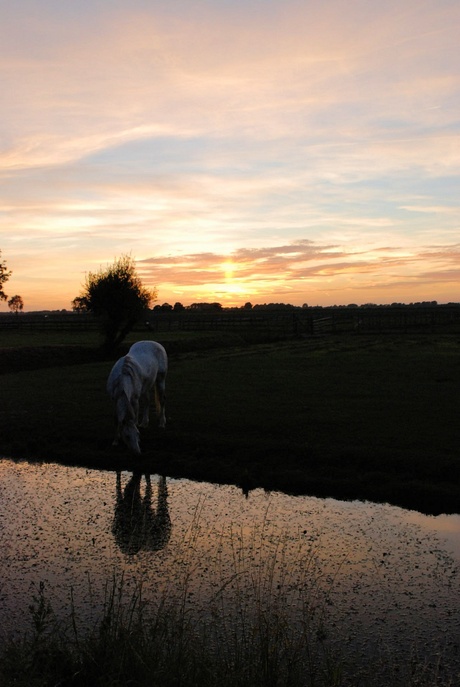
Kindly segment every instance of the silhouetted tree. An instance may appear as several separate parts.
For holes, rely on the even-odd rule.
[[[7,267],[5,261],[1,259],[1,249],[0,252],[0,300],[7,300],[7,295],[4,293],[3,288],[4,285],[8,280],[12,273],[12,272],[7,270]]]
[[[13,312],[17,314],[21,311],[23,310],[24,305],[22,297],[18,295],[15,295],[8,300],[8,306],[12,312]]]
[[[155,313],[168,313],[173,311],[173,305],[172,307],[169,303],[165,303],[161,305],[156,305],[153,309]]]
[[[73,311],[79,313],[86,312],[87,310],[86,299],[85,297],[75,297],[71,303]]]
[[[74,310],[85,310],[91,312],[100,319],[102,333],[104,338],[103,347],[106,352],[110,352],[120,344],[156,298],[156,289],[149,290],[144,287],[136,272],[134,260],[129,255],[123,255],[104,270],[102,269],[95,273],[88,272],[82,293],[71,302]]]

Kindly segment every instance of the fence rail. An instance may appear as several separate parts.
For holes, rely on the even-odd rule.
[[[278,310],[226,310],[211,312],[190,310],[166,312],[150,311],[136,327],[137,331],[173,332],[200,331],[229,331],[262,337],[321,336],[343,332],[368,333],[415,332],[451,332],[460,334],[460,304],[445,306],[424,307],[324,308],[305,308]],[[98,329],[98,320],[90,314],[60,313],[0,313],[0,330],[16,329],[42,331],[90,331]]]
[[[0,330],[6,330],[13,329],[43,331],[48,330],[59,330],[66,331],[83,330],[81,331],[96,330],[98,327],[98,323],[94,316],[69,313],[38,314],[36,313],[0,313]]]

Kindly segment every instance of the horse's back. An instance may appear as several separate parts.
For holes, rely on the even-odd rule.
[[[168,365],[168,361],[167,354],[163,346],[157,342],[147,340],[134,343],[129,350],[128,355],[136,360],[146,369],[153,367],[161,374],[166,374]]]

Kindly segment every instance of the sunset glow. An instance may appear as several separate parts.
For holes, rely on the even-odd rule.
[[[129,3],[20,0],[0,9],[0,70],[2,81],[0,168],[0,251],[13,275],[4,287],[7,295],[22,295],[25,310],[70,308],[88,272],[107,266],[122,254],[131,254],[146,285],[157,287],[159,303],[207,301],[242,306],[246,301],[320,305],[460,300],[460,124],[459,3],[443,0],[370,3],[359,0],[320,3],[291,0],[180,0],[174,3],[138,0]]]

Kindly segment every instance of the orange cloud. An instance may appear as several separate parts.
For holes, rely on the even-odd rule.
[[[360,251],[338,246],[317,244],[309,240],[301,240],[292,244],[250,249],[237,249],[229,254],[205,253],[149,258],[138,262],[140,273],[147,282],[161,285],[161,291],[187,295],[198,301],[198,295],[208,300],[215,300],[219,295],[227,301],[237,302],[236,298],[243,294],[263,297],[266,302],[274,293],[292,297],[298,305],[300,297],[305,300],[329,290],[334,291],[340,290],[349,295],[358,294],[364,290],[385,292],[399,288],[403,290],[417,282],[420,287],[447,282],[453,284],[458,277],[458,270],[449,269],[449,264],[455,261],[459,246],[444,247],[438,250],[422,249],[418,253],[405,250],[405,255],[397,255],[403,251],[397,248],[380,248],[376,250]],[[428,264],[439,264],[439,271],[429,271],[425,269]],[[224,266],[231,261],[233,267],[230,280]]]

